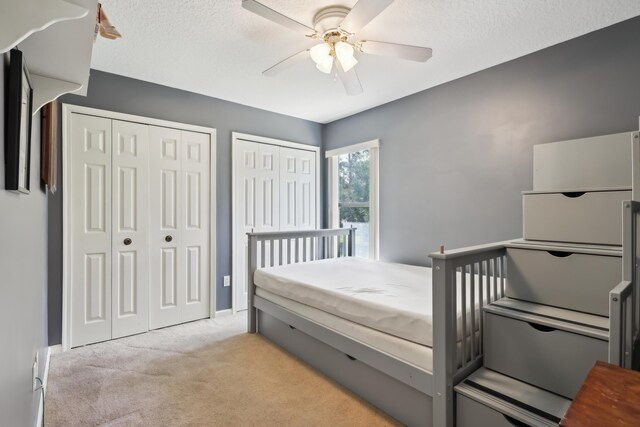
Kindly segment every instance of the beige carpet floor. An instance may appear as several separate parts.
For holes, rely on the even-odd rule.
[[[52,356],[47,389],[45,418],[47,426],[294,426],[381,426],[396,425],[394,421],[343,388],[261,337],[245,333],[245,316],[237,315],[211,320],[204,320],[76,349]]]

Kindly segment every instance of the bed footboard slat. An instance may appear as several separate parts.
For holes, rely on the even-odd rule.
[[[498,285],[496,282],[496,261],[498,261],[495,258],[488,261],[491,265],[491,285],[493,288],[493,299],[490,301],[492,302],[498,299]]]
[[[328,254],[328,258],[332,258],[335,256],[333,255],[334,251],[333,240],[333,236],[328,236],[327,238]]]
[[[461,268],[461,303],[460,311],[462,323],[461,324],[462,333],[461,336],[461,363],[464,365],[467,361],[466,347],[467,335],[467,309],[466,292],[467,288],[466,284],[467,270],[467,265]]]
[[[316,239],[315,236],[314,238],[313,236],[310,240],[310,260],[315,260]]]
[[[485,262],[479,262],[479,309],[479,328],[481,332],[483,329],[483,316],[480,308],[486,304],[485,297],[484,286],[485,266]],[[483,342],[480,338],[478,345],[478,353],[480,356],[483,352]]]
[[[269,243],[270,248],[269,255],[269,263],[272,268],[274,265],[274,254],[273,252],[275,247],[274,244],[275,241],[274,240],[270,240]]]
[[[472,361],[477,356],[476,351],[476,344],[475,340],[476,328],[476,308],[475,287],[476,267],[476,263],[472,263],[470,267],[470,305],[471,309],[470,312],[471,333],[473,337],[470,341],[470,353]]]
[[[504,256],[500,258],[501,271],[500,269],[501,283],[501,297],[504,297],[506,294],[506,256]]]

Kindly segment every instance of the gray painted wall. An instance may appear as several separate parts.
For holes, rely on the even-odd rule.
[[[226,101],[103,72],[92,70],[87,97],[69,95],[61,98],[61,102],[186,123],[216,128],[217,134],[217,310],[231,308],[231,288],[222,286],[222,276],[231,274],[231,132],[235,131],[320,146],[321,142],[321,125],[316,123],[241,105]],[[62,295],[62,193],[64,189],[60,166],[58,192],[49,198],[49,252],[49,337],[52,344],[60,343],[61,337]],[[59,165],[63,164],[59,150]]]
[[[5,163],[4,158],[5,130],[5,110],[4,97],[7,85],[5,55],[0,55],[0,122],[0,317],[0,424],[8,426],[33,426],[36,420],[40,393],[31,390],[31,371],[36,352],[39,353],[41,379],[44,370],[47,341],[47,308],[46,303],[47,281],[47,198],[40,186],[40,115],[33,117],[33,128],[31,170],[31,193],[26,196],[4,190]]]
[[[640,112],[640,17],[630,20],[460,79],[326,125],[323,129],[323,148],[327,150],[380,137],[380,243],[382,259],[428,266],[427,254],[438,249],[441,243],[453,248],[502,240],[522,236],[521,191],[532,189],[532,148],[534,144],[619,132],[637,130]]]

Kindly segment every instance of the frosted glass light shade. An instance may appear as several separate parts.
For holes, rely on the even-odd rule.
[[[314,46],[310,49],[310,55],[313,61],[317,64],[319,64],[326,60],[327,57],[330,57],[330,53],[331,47],[326,43],[322,43]]]
[[[355,59],[353,46],[345,42],[338,42],[335,46],[336,55],[344,71],[348,71],[356,65],[358,61]]]
[[[316,66],[320,71],[327,74],[331,73],[331,72],[333,65],[333,57],[329,55],[327,55],[322,61],[317,63]]]

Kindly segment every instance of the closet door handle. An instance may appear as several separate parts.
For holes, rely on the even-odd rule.
[[[126,244],[127,246],[131,244],[132,243],[132,239],[128,238],[125,238],[123,242],[125,246]]]
[[[167,235],[165,238],[166,243],[167,242],[171,242],[172,241],[172,237],[171,235]]]

